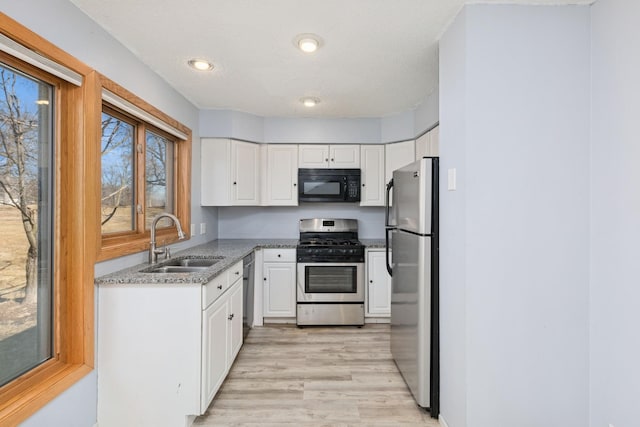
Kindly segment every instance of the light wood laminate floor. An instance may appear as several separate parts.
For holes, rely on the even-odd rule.
[[[436,427],[440,424],[417,406],[391,358],[389,347],[389,325],[365,325],[362,329],[354,327],[319,328],[315,327],[299,329],[294,326],[271,326],[252,329],[225,382],[205,414],[195,421],[196,426],[336,426],[421,426]]]

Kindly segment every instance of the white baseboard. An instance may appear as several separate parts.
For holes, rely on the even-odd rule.
[[[386,317],[387,318],[381,317],[366,317],[365,319],[365,323],[373,323],[386,324],[390,323],[390,318]]]
[[[285,318],[267,317],[263,318],[263,325],[274,324],[296,324],[296,318]]]
[[[442,414],[439,414],[439,416],[438,420],[441,426],[444,427],[448,427],[448,425],[445,419]]]

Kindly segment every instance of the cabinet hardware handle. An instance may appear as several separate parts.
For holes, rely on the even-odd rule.
[[[223,287],[222,285],[218,285],[217,288],[221,290]]]
[[[333,157],[331,160],[333,163],[335,161]]]
[[[238,275],[239,275],[239,271],[236,271],[235,274]]]
[[[294,188],[296,186],[298,185],[295,183],[293,183]]]
[[[281,256],[281,254],[276,255],[280,258]]]
[[[373,282],[373,280],[371,280],[368,282],[372,284]]]
[[[233,313],[229,315],[228,320],[232,320],[234,318],[234,314]]]
[[[266,281],[267,279],[268,278],[264,277],[263,280]]]
[[[363,182],[362,187],[365,187],[365,183],[364,184]]]
[[[237,185],[237,181],[236,183],[234,180],[233,185]]]
[[[330,160],[327,158],[325,158],[325,162],[328,162]]]

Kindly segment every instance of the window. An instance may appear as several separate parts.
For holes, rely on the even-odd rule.
[[[183,228],[188,230],[190,226],[190,170],[191,150],[189,129],[155,109],[106,78],[102,77],[103,97],[101,128],[101,218],[102,250],[98,259],[107,259],[147,249],[150,239],[150,227],[154,218],[161,212],[170,212],[178,217]],[[157,237],[163,245],[177,240],[176,228],[171,220],[164,218],[159,222]]]
[[[95,165],[99,151],[85,149],[99,142],[98,134],[85,131],[85,127],[100,125],[92,99],[100,101],[99,77],[90,68],[0,13],[0,146],[0,232],[3,240],[0,246],[0,425],[17,425],[92,370],[94,360],[93,323],[94,315],[93,270],[99,246],[98,197],[94,189],[100,184]]]
[[[174,149],[175,139],[141,122],[126,116],[105,105],[102,115],[101,157],[102,177],[101,222],[103,235],[134,232],[139,229],[148,231],[155,216],[162,212],[174,213]],[[138,224],[136,213],[143,213],[142,223]],[[159,225],[169,227],[172,223],[163,219]],[[143,142],[138,145],[136,135],[144,135]],[[135,191],[139,186],[138,181],[142,181],[144,191]],[[144,162],[137,161],[143,155]],[[136,169],[135,164],[144,166]]]
[[[4,237],[0,251],[0,364],[0,387],[6,384],[52,357],[52,282],[51,265],[53,233],[52,224],[53,188],[52,184],[53,156],[52,147],[53,85],[28,75],[0,61],[0,235]]]
[[[135,123],[131,123],[118,114],[107,110],[102,112],[101,131],[101,165],[102,179],[101,206],[102,214],[101,218],[102,234],[108,234],[130,232],[135,230],[135,195],[134,176],[135,142]]]

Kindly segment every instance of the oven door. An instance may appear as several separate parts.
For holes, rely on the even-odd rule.
[[[364,263],[339,263],[324,262],[320,263],[297,263],[297,302],[364,302]]]

